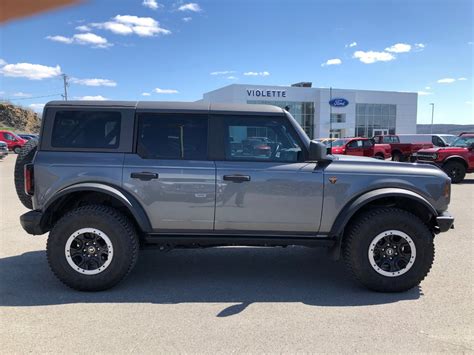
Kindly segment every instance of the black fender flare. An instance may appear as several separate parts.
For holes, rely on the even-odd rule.
[[[118,187],[101,183],[78,183],[62,189],[55,194],[53,198],[49,199],[43,207],[43,219],[49,215],[49,209],[61,198],[72,193],[82,191],[92,191],[106,194],[120,201],[129,211],[142,231],[149,234],[152,230],[150,221],[144,209],[134,196]],[[42,221],[42,223],[46,221]]]
[[[335,238],[336,242],[330,251],[330,255],[334,260],[338,260],[340,256],[344,229],[352,217],[362,208],[369,203],[380,198],[391,197],[404,197],[419,202],[429,210],[436,217],[438,213],[431,203],[418,193],[402,188],[381,188],[366,192],[350,201],[346,205],[337,216],[332,226],[329,236]]]
[[[367,204],[378,199],[388,197],[404,197],[419,202],[429,210],[436,217],[438,213],[428,200],[419,194],[410,190],[399,188],[381,188],[366,192],[347,203],[346,205],[338,215],[333,224],[330,234],[332,236],[340,237],[345,227],[354,214]]]
[[[461,161],[463,165],[467,168],[468,168],[468,165],[465,159],[461,156],[457,155],[452,155],[454,156],[450,156],[443,161],[443,165],[453,160],[460,161]]]

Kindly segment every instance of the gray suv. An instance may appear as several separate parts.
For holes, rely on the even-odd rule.
[[[20,200],[32,210],[21,216],[21,224],[28,233],[38,235],[48,232],[47,257],[53,273],[65,284],[79,290],[103,290],[114,286],[130,272],[136,263],[140,247],[154,246],[162,250],[184,247],[247,246],[284,246],[293,245],[326,247],[334,259],[342,258],[353,276],[369,289],[385,292],[404,291],[418,285],[428,273],[434,258],[434,236],[451,228],[454,220],[447,211],[450,198],[450,178],[434,166],[382,161],[370,158],[327,155],[325,145],[310,140],[288,111],[273,106],[159,102],[112,102],[62,101],[48,103],[44,110],[40,141],[30,140],[17,158],[15,182]]]

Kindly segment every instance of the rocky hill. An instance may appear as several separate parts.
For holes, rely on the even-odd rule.
[[[0,102],[0,129],[5,128],[11,128],[14,132],[34,133],[38,133],[40,128],[40,116],[36,113],[29,109],[17,106],[10,103]]]

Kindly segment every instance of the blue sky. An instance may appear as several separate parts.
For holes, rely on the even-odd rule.
[[[132,100],[168,100],[193,101],[201,98],[203,93],[232,83],[251,84],[286,85],[300,81],[312,81],[315,87],[333,87],[338,88],[419,92],[418,123],[429,123],[431,118],[430,102],[435,103],[435,123],[473,123],[473,1],[450,0],[346,1],[212,0],[194,2],[163,0],[90,0],[82,4],[10,22],[2,26],[0,36],[0,97],[37,110],[47,101],[61,98],[62,80],[57,74],[66,73],[70,78],[69,97],[78,99],[86,97]]]

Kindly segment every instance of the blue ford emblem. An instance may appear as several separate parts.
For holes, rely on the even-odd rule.
[[[344,107],[348,105],[349,103],[349,101],[343,98],[334,98],[329,101],[329,104],[334,107]]]

